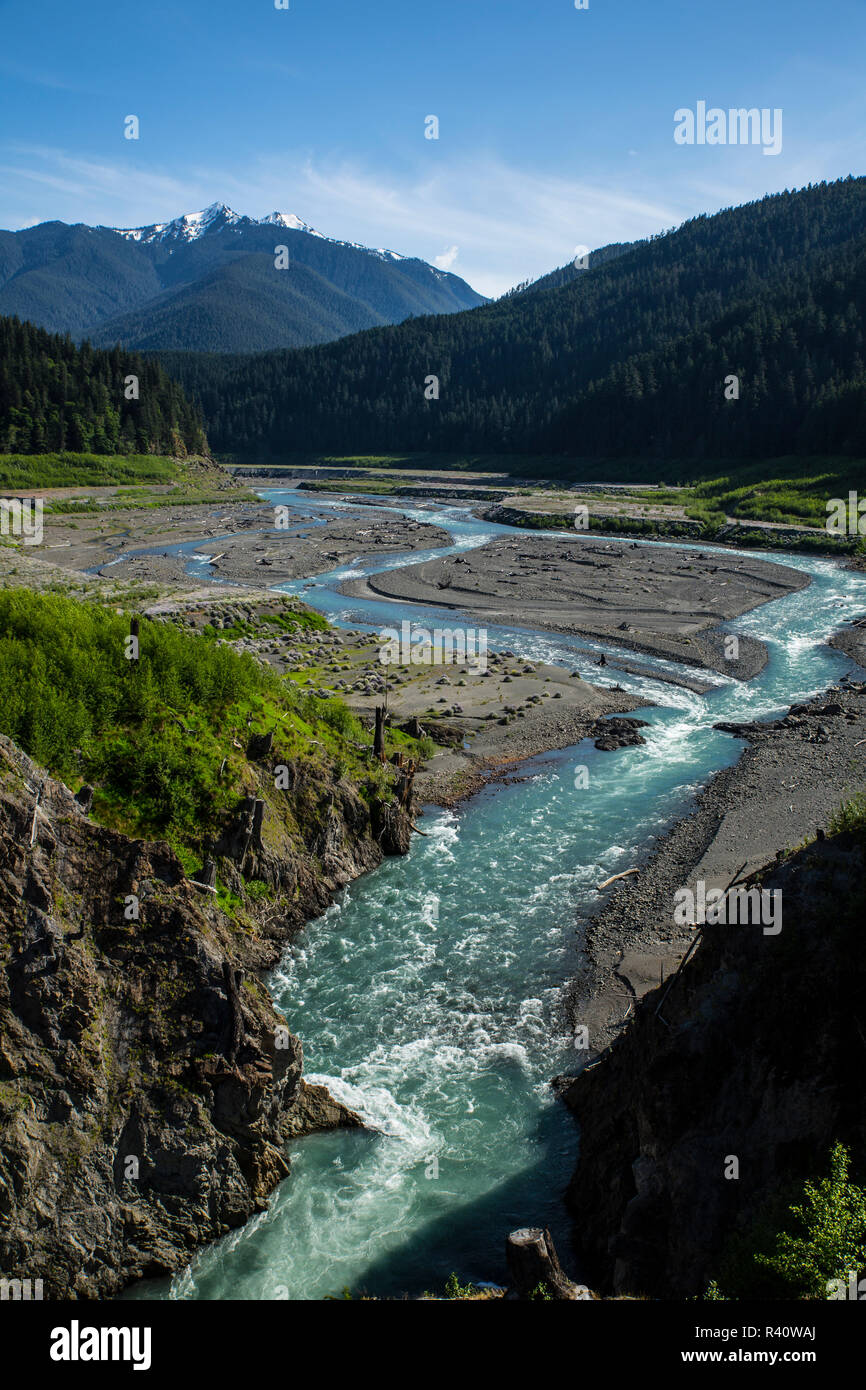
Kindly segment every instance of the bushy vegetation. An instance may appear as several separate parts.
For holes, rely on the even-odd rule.
[[[849,490],[862,491],[864,484],[864,464],[841,464],[828,460],[824,468],[797,469],[797,459],[783,460],[788,466],[785,474],[768,478],[764,467],[745,467],[719,478],[697,482],[686,502],[688,515],[707,515],[724,519],[725,515],[744,520],[759,520],[795,526],[824,527],[827,521],[827,501],[832,498],[847,499]]]
[[[77,345],[67,336],[54,335],[16,318],[0,318],[0,454],[54,454],[66,452],[100,455],[167,453],[181,456],[205,452],[206,442],[200,419],[178,385],[168,378],[158,362],[117,348],[96,350],[87,342]],[[126,399],[126,379],[132,375],[138,379],[138,399]]]
[[[843,1144],[837,1142],[830,1153],[828,1176],[804,1182],[796,1193],[773,1201],[760,1215],[749,1232],[734,1238],[723,1260],[719,1277],[710,1284],[706,1296],[711,1299],[770,1298],[799,1299],[828,1299],[832,1280],[840,1279],[847,1283],[849,1274],[866,1267],[866,1192],[849,1180],[850,1154]]]
[[[829,834],[853,833],[862,837],[866,836],[866,791],[861,790],[856,793],[840,807],[836,811],[831,818],[829,825]]]
[[[285,758],[305,756],[318,765],[339,760],[343,770],[363,776],[374,794],[383,775],[379,766],[368,768],[363,747],[370,737],[338,699],[319,700],[248,656],[170,625],[141,619],[139,661],[129,661],[125,654],[130,615],[55,595],[36,595],[24,590],[0,591],[0,730],[72,787],[89,782],[97,788],[95,810],[104,820],[132,833],[159,834],[178,844],[199,847],[226,811],[236,805],[246,764],[244,752],[250,733],[276,729],[275,746]]]

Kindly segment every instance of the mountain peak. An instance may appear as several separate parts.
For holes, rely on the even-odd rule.
[[[238,214],[222,202],[214,202],[203,210],[183,214],[171,221],[135,228],[113,228],[109,229],[130,240],[145,242],[176,240],[189,242],[209,233],[221,231],[224,227],[245,224],[249,226],[275,225],[291,230],[302,231],[317,237],[323,236],[296,215],[275,211],[260,219]]]
[[[258,221],[258,225],[272,224],[285,227],[291,230],[301,230],[317,236],[322,236],[301,219],[294,214],[288,214],[277,211],[273,211]]]
[[[169,222],[128,229],[116,228],[111,229],[127,239],[142,242],[171,240],[192,241],[213,230],[221,230],[224,226],[233,225],[243,220],[239,215],[222,203],[215,202],[201,211],[183,214]]]
[[[253,227],[270,225],[293,231],[297,231],[333,244],[364,252],[385,261],[397,262],[406,259],[401,254],[383,248],[373,249],[356,242],[343,241],[327,236],[313,228],[296,215],[275,210],[260,219],[238,214],[222,202],[214,202],[203,210],[184,214],[168,222],[133,228],[109,228],[129,240],[144,243],[180,241],[187,244],[213,232],[221,232],[225,227],[240,226]]]

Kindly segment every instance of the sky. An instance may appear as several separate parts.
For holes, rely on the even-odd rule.
[[[224,0],[39,0],[0,0],[0,228],[16,229],[49,220],[128,227],[163,221],[220,201],[242,214],[293,213],[323,234],[420,257],[462,276],[482,294],[495,295],[568,262],[578,251],[669,229],[692,216],[812,182],[866,172],[866,0],[729,0],[723,5],[691,0],[590,0],[582,10],[571,0],[314,0]],[[781,150],[771,154],[760,144],[677,142],[675,112],[697,110],[701,101],[709,108],[781,111]],[[126,118],[138,117],[139,139],[125,139]],[[432,115],[438,119],[438,139],[426,139]]]

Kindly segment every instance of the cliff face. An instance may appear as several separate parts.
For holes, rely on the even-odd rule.
[[[259,927],[241,926],[220,909],[215,894],[191,882],[167,845],[131,839],[90,822],[73,796],[5,738],[0,738],[0,1271],[7,1277],[43,1279],[46,1297],[106,1297],[138,1278],[165,1274],[186,1262],[194,1248],[249,1220],[288,1171],[286,1140],[316,1128],[360,1124],[359,1118],[302,1078],[302,1045],[275,1010],[255,971],[274,963],[291,927],[324,908],[340,885],[408,842],[408,823],[373,826],[366,806],[352,789],[340,783],[311,825],[308,845],[299,844],[288,814],[279,823],[269,807],[242,861],[237,843],[247,840],[243,820],[228,828],[219,849],[221,881],[238,886],[253,873],[285,894],[282,907],[262,910]],[[44,784],[31,846],[35,792]]]
[[[862,1078],[866,1055],[866,968],[862,947],[865,857],[861,840],[847,834],[806,847],[765,877],[764,888],[783,891],[783,926],[778,936],[764,935],[759,925],[704,926],[700,944],[667,994],[668,982],[642,998],[629,1025],[597,1065],[577,1077],[561,1079],[562,1093],[581,1126],[580,1159],[568,1192],[577,1245],[586,1262],[581,1275],[602,1292],[680,1298],[701,1294],[717,1272],[720,1253],[733,1230],[747,1226],[763,1202],[789,1180],[823,1172],[834,1139],[851,1145],[856,1166],[866,1159],[866,1120],[862,1106]],[[730,1155],[739,1159],[739,1178],[725,1177]]]

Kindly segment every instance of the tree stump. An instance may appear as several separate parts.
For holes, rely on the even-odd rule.
[[[413,787],[416,765],[414,761],[409,760],[403,769],[397,793],[399,805],[411,813],[413,797]]]
[[[562,1269],[549,1231],[541,1228],[521,1228],[511,1233],[506,1240],[506,1255],[513,1291],[519,1299],[529,1300],[540,1284],[553,1300],[571,1300],[578,1297],[578,1287],[567,1278]]]
[[[196,876],[196,881],[205,887],[215,892],[216,890],[217,871],[215,861],[211,858],[205,858],[202,868]]]
[[[375,724],[374,743],[373,748],[374,756],[383,761],[385,760],[385,739],[384,735],[386,710],[384,706],[375,708]]]

